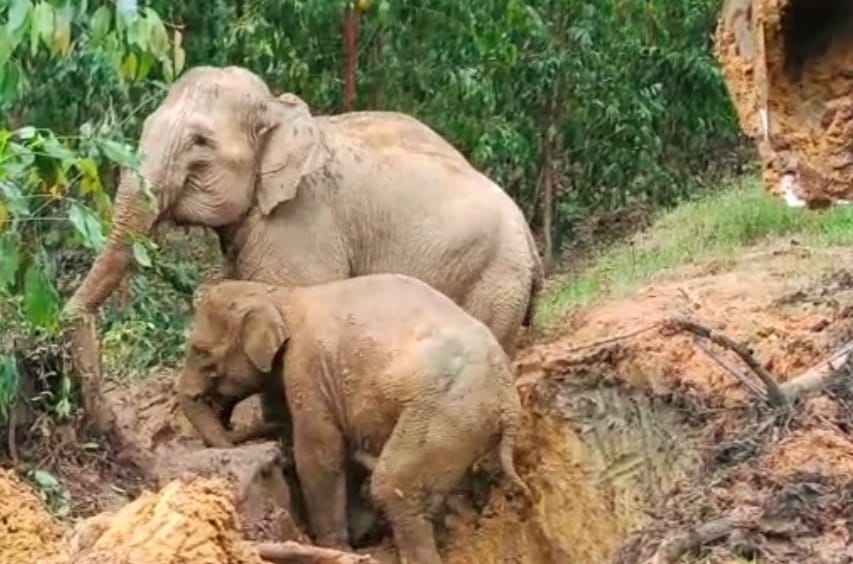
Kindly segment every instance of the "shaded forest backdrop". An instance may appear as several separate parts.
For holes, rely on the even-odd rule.
[[[370,108],[408,112],[432,126],[507,190],[525,211],[546,256],[559,269],[585,220],[599,213],[669,206],[738,172],[750,155],[739,141],[735,118],[710,46],[721,0],[481,0],[477,2],[390,0],[329,1],[285,0],[166,0],[142,1],[0,0],[0,420],[7,416],[26,373],[39,380],[27,391],[51,416],[70,417],[74,404],[61,337],[63,301],[106,238],[117,166],[135,164],[135,142],[145,115],[158,103],[174,77],[188,67],[201,64],[245,66],[264,77],[274,92],[293,91],[306,100],[318,114]],[[200,266],[176,250],[162,251],[150,240],[134,244],[137,272],[130,281],[129,302],[103,308],[101,325],[107,373],[130,373],[175,360],[182,353],[183,323]]]

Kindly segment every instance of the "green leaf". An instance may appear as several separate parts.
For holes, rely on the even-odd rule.
[[[101,140],[100,145],[103,153],[112,161],[122,166],[133,168],[137,167],[137,157],[130,147],[125,144],[110,140]]]
[[[148,31],[147,20],[140,18],[135,18],[127,25],[127,43],[132,46],[137,46],[141,51],[149,51],[148,38],[149,34]]]
[[[17,363],[14,354],[0,354],[0,418],[7,420],[11,409],[16,402],[19,386],[19,373]]]
[[[46,155],[62,161],[69,161],[75,159],[75,153],[65,146],[51,133],[42,140],[42,147]]]
[[[55,54],[67,55],[71,47],[71,24],[73,16],[73,8],[70,2],[55,11],[55,27],[51,39],[51,51]]]
[[[55,19],[55,15],[53,7],[46,1],[42,1],[36,5],[34,13],[34,28],[37,34],[49,48],[52,47],[52,40],[55,27],[54,23]]]
[[[33,479],[40,488],[47,490],[55,490],[60,488],[60,484],[57,478],[52,474],[43,470],[35,470],[32,475]]]
[[[10,58],[15,47],[8,31],[7,31],[6,27],[0,26],[0,70]]]
[[[30,214],[27,198],[22,193],[20,189],[15,182],[0,182],[0,194],[3,198],[9,211],[18,218],[28,217]]]
[[[11,231],[0,236],[0,291],[13,289],[20,264],[20,255],[19,251],[20,243],[20,238],[16,232]]]
[[[24,126],[15,131],[16,136],[23,140],[28,140],[32,138],[36,135],[37,131],[35,127],[31,126]]]
[[[109,9],[106,5],[102,5],[93,14],[90,28],[93,40],[98,42],[105,38],[109,31],[111,20],[111,14]]]
[[[149,34],[148,41],[149,48],[154,55],[158,56],[167,54],[169,49],[168,35],[165,26],[157,13],[149,7],[146,7],[144,12]]]
[[[145,79],[148,74],[157,60],[152,54],[148,53],[142,53],[138,58],[138,67],[136,75],[137,79],[141,80]]]
[[[17,38],[17,41],[12,41],[15,43],[20,40],[25,30],[28,16],[33,8],[30,0],[13,0],[13,1],[8,13],[8,18],[7,27],[9,34],[12,38]]]
[[[51,333],[56,329],[60,312],[58,296],[56,291],[51,282],[49,277],[45,271],[46,265],[43,255],[38,253],[25,272],[24,305],[25,315],[30,323]]]
[[[69,212],[69,219],[81,237],[84,245],[88,248],[95,251],[100,251],[106,243],[106,239],[100,222],[93,212],[87,208],[74,203]]]
[[[125,79],[132,81],[137,75],[138,67],[137,58],[134,53],[129,53],[124,59],[122,66],[122,73]]]
[[[135,261],[144,268],[148,268],[152,266],[152,263],[149,252],[143,243],[139,241],[135,241],[132,246],[133,253]]]

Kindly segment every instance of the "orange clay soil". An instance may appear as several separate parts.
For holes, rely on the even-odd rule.
[[[0,469],[0,536],[0,562],[7,563],[34,564],[57,564],[66,562],[66,552],[63,540],[64,529],[56,523],[32,488],[21,480],[12,470]]]
[[[853,64],[853,10],[836,1],[836,13],[824,9],[813,18],[822,23],[821,28],[790,32],[790,22],[799,21],[804,29],[811,15],[821,10],[809,6],[810,0],[727,0],[718,22],[715,50],[739,118],[742,130],[756,141],[763,163],[763,177],[767,190],[778,195],[782,190],[779,182],[786,172],[795,173],[800,188],[795,194],[812,205],[819,206],[837,199],[853,200],[853,160],[849,156],[853,141],[853,78],[849,71]],[[793,47],[786,49],[786,36],[794,37]],[[766,111],[767,130],[763,124],[762,111]],[[834,2],[822,2],[826,7]]]
[[[126,562],[136,564],[161,564],[165,562],[179,564],[262,564],[254,549],[244,543],[236,532],[239,526],[232,500],[232,489],[226,482],[215,479],[197,479],[186,483],[175,480],[156,493],[146,491],[138,498],[113,514],[105,513],[89,519],[78,525],[70,542],[72,561],[82,564],[116,564]]]

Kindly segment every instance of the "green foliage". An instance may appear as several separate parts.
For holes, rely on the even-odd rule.
[[[92,80],[80,81],[94,92],[111,92],[110,101],[127,100],[133,94],[132,85],[148,77],[168,81],[180,69],[173,57],[182,47],[173,45],[159,16],[149,8],[139,10],[134,2],[90,6],[86,2],[14,0],[0,4],[0,114],[7,117],[0,124],[0,293],[3,339],[0,345],[0,414],[4,419],[15,396],[9,392],[19,380],[15,354],[60,337],[62,300],[60,282],[69,276],[62,266],[73,253],[93,253],[104,247],[112,206],[106,178],[116,165],[135,167],[135,151],[123,140],[126,124],[108,111],[102,120],[92,119],[99,100],[65,103],[76,95],[72,86],[82,73]],[[53,388],[46,390],[60,413],[70,414],[68,380],[60,375]],[[74,124],[61,114],[69,108],[87,112],[86,119]],[[28,125],[14,125],[25,119]],[[132,107],[122,109],[132,114]]]
[[[542,300],[538,322],[547,327],[559,322],[568,308],[589,303],[606,296],[621,295],[685,265],[711,260],[724,260],[735,256],[745,248],[770,238],[789,236],[814,246],[853,245],[853,208],[841,206],[819,213],[787,207],[782,201],[767,194],[757,179],[750,178],[735,183],[720,191],[694,199],[662,214],[653,226],[624,243],[608,249],[579,275],[571,276],[553,288]]]

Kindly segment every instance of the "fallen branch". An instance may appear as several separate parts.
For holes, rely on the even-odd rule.
[[[717,541],[730,535],[738,529],[743,528],[744,523],[728,518],[723,518],[690,528],[685,531],[677,533],[662,542],[655,553],[645,564],[671,564],[677,562],[685,554],[699,548],[703,545]]]
[[[643,326],[638,329],[611,337],[593,341],[564,350],[563,353],[568,354],[590,349],[598,348],[605,345],[614,343],[635,337],[658,328],[666,324],[666,321],[659,321]]]
[[[292,541],[285,542],[267,542],[255,544],[255,548],[262,559],[279,564],[379,564],[377,560],[368,554],[359,554],[303,544]]]
[[[829,358],[821,361],[798,376],[782,384],[781,389],[789,399],[815,392],[833,384],[843,378],[851,376],[851,361],[853,361],[853,341],[849,341],[832,353]]]
[[[732,376],[739,381],[752,392],[759,397],[764,398],[766,397],[764,390],[740,370],[730,364],[723,358],[716,355],[708,344],[706,340],[696,337],[694,341],[699,349],[710,359]]]
[[[684,318],[675,318],[670,320],[669,325],[677,330],[688,332],[711,341],[720,346],[730,350],[739,356],[764,384],[770,404],[777,407],[788,405],[788,398],[782,391],[775,378],[760,364],[746,347],[723,334],[708,327]]]

